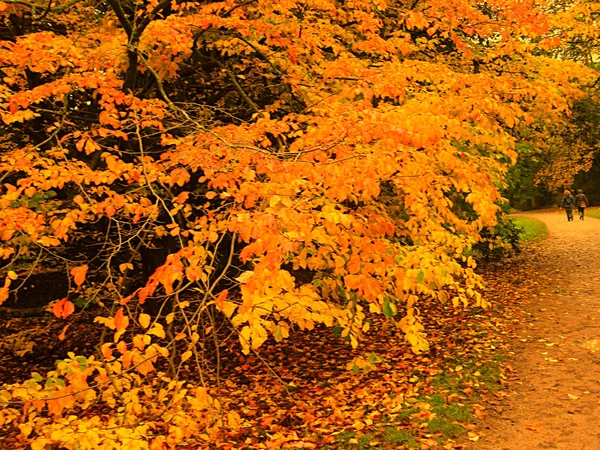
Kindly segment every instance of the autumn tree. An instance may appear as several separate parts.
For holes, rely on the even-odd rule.
[[[21,260],[32,257],[39,266],[57,260],[73,280],[68,295],[53,305],[53,313],[66,323],[60,338],[67,339],[77,297],[98,311],[97,325],[106,328],[96,356],[71,355],[50,374],[0,392],[7,407],[0,415],[0,424],[21,421],[21,434],[39,448],[52,443],[68,445],[69,415],[72,407],[84,409],[99,399],[125,411],[125,418],[85,418],[92,449],[99,439],[150,443],[155,448],[179,443],[196,433],[212,441],[226,422],[235,423],[237,417],[215,414],[222,406],[212,393],[204,342],[218,338],[217,328],[224,322],[236,334],[242,353],[256,352],[270,337],[281,343],[297,328],[310,330],[320,324],[336,329],[353,347],[370,332],[366,314],[380,314],[394,321],[415,353],[428,350],[418,304],[448,302],[458,307],[486,305],[470,251],[483,228],[495,225],[507,168],[518,158],[519,142],[535,143],[542,152],[551,152],[575,101],[597,74],[581,63],[554,57],[552,51],[567,48],[554,18],[558,12],[529,1],[365,1],[165,1],[8,1],[0,2],[2,24],[0,112],[4,126],[2,133],[0,224],[5,277],[0,302],[5,301],[31,271]],[[166,411],[175,416],[170,429],[136,428],[134,418],[144,414],[158,417]],[[176,376],[182,364],[194,363],[201,383],[192,385]],[[568,36],[581,29],[575,15]],[[121,436],[112,435],[111,426],[128,430]],[[358,359],[355,364],[362,368],[370,362]]]

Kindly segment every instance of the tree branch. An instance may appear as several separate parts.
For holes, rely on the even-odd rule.
[[[129,38],[131,39],[133,32],[133,27],[130,21],[128,20],[119,0],[108,0],[108,3],[126,32]]]
[[[243,100],[244,100],[253,111],[260,114],[260,110],[258,107],[253,101],[245,92],[237,80],[235,74],[220,61],[213,57],[205,55],[196,49],[195,52],[200,58],[210,61],[218,65],[226,74],[232,83],[235,89]]]
[[[50,12],[61,12],[77,3],[84,1],[82,0],[72,0],[69,2],[67,4],[53,7],[47,7],[46,5],[38,4],[33,3],[22,0],[3,0],[3,3],[19,5],[28,7],[34,9],[40,8],[41,7],[45,9]],[[46,12],[44,15],[48,13]]]

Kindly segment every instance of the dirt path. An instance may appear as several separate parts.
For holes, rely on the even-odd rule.
[[[522,301],[522,319],[516,324],[515,355],[511,363],[514,370],[508,377],[509,397],[498,399],[498,403],[490,408],[480,431],[481,439],[468,445],[472,450],[521,450],[536,449],[595,450],[600,448],[600,220],[589,218],[567,222],[564,212],[526,215],[545,221],[549,230],[548,240],[527,251],[504,282],[513,285],[509,291]]]

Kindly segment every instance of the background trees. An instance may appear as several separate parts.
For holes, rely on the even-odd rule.
[[[428,348],[417,305],[424,302],[485,306],[470,250],[483,229],[495,225],[507,170],[520,154],[548,161],[546,178],[559,185],[590,164],[589,143],[582,139],[571,116],[572,103],[584,98],[598,75],[591,67],[565,58],[576,47],[583,60],[593,59],[593,47],[577,47],[594,29],[594,12],[589,4],[539,5],[532,2],[363,1],[193,2],[111,0],[100,4],[82,1],[40,3],[16,1],[0,2],[2,24],[0,112],[4,121],[0,226],[6,280],[0,299],[5,302],[31,272],[31,264],[58,267],[71,275],[69,289],[52,310],[67,321],[76,308],[98,308],[98,325],[108,328],[98,345],[100,359],[74,357],[52,377],[65,381],[47,384],[35,409],[49,408],[58,415],[76,403],[85,407],[97,394],[111,400],[120,390],[108,382],[116,378],[155,387],[154,364],[166,358],[173,396],[181,386],[175,380],[182,363],[191,359],[201,375],[207,371],[203,342],[214,337],[223,322],[237,336],[242,353],[256,351],[268,338],[283,342],[295,328],[310,329],[324,323],[355,347],[371,327],[366,314],[380,314],[395,321],[416,353]],[[205,389],[185,400],[196,413],[218,406]],[[201,428],[219,424],[201,413],[193,421]],[[25,390],[6,394],[16,398],[40,398]],[[70,377],[69,364],[85,367],[81,376]],[[93,380],[95,389],[79,392]]]

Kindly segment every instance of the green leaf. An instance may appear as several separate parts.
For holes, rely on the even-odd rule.
[[[88,303],[87,300],[82,297],[78,297],[74,299],[73,302],[78,308],[84,308],[87,304]]]
[[[423,270],[419,270],[418,274],[417,275],[416,280],[418,283],[422,283],[423,282],[425,278],[425,274]]]
[[[394,303],[390,302],[388,297],[387,299],[387,296],[384,301],[383,307],[383,311],[384,315],[388,318],[390,318],[394,317],[397,312],[397,308]]]
[[[55,377],[51,377],[49,378],[48,378],[45,384],[46,388],[48,388],[52,386],[54,384],[56,384],[58,387],[63,388],[65,387],[65,383],[64,382],[61,378]]]
[[[43,377],[37,372],[32,372],[31,375],[33,380],[38,381],[36,382],[41,382],[43,379]]]
[[[378,354],[373,353],[369,353],[368,355],[370,364],[371,363],[374,364],[378,363],[382,361],[382,358],[377,355]]]

